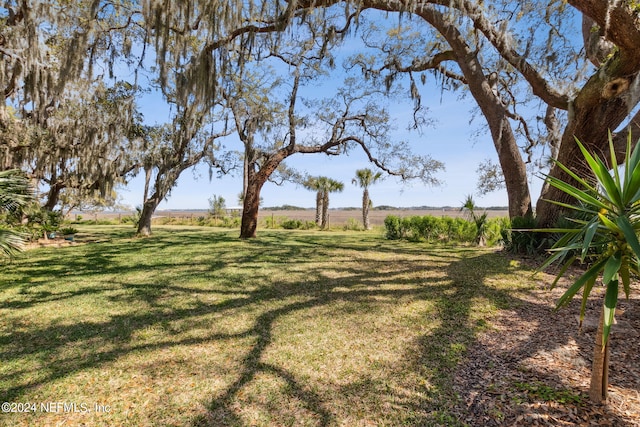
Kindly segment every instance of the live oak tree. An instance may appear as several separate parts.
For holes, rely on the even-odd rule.
[[[618,158],[623,159],[627,130],[631,133],[633,139],[636,140],[640,131],[640,111],[633,112],[640,99],[640,17],[637,3],[632,1],[609,1],[605,2],[572,0],[568,2],[582,12],[585,17],[585,41],[588,53],[596,68],[587,81],[569,101],[569,113],[557,157],[557,161],[579,175],[594,179],[592,174],[581,159],[578,146],[575,142],[576,138],[582,142],[588,150],[607,161],[608,132],[616,130],[627,120],[626,129],[616,137],[616,147]],[[545,199],[563,202],[573,202],[573,197],[548,184],[544,189],[537,207],[539,223],[544,226],[552,225],[560,211],[556,205],[549,204]],[[575,184],[574,178],[564,170],[556,165],[551,169],[550,176],[563,181]],[[604,50],[592,49],[594,37],[601,47],[603,40],[609,43]]]
[[[508,194],[510,217],[532,214],[532,204],[527,181],[527,163],[540,141],[548,144],[545,153],[556,157],[577,172],[587,172],[578,164],[573,137],[578,136],[592,152],[602,151],[607,129],[616,129],[626,122],[636,127],[637,116],[630,116],[638,100],[638,72],[640,68],[640,32],[636,5],[633,1],[607,2],[580,0],[565,1],[513,3],[499,0],[482,2],[425,0],[412,2],[387,0],[340,1],[336,0],[292,0],[288,1],[222,2],[203,2],[187,6],[177,2],[150,2],[149,16],[156,16],[154,24],[168,32],[175,27],[188,36],[197,31],[207,39],[194,68],[194,77],[208,64],[223,69],[230,62],[215,60],[216,49],[231,42],[240,47],[254,48],[257,36],[272,32],[281,34],[272,38],[274,46],[287,37],[284,29],[294,27],[317,10],[328,15],[324,28],[326,41],[342,35],[341,27],[328,19],[335,10],[344,10],[342,23],[359,23],[363,14],[371,12],[397,13],[399,29],[408,22],[421,33],[416,42],[381,45],[385,54],[382,66],[373,63],[365,69],[383,73],[387,82],[399,73],[411,73],[411,95],[418,95],[416,82],[424,79],[421,73],[432,72],[448,85],[460,85],[474,98],[492,137]],[[536,209],[542,225],[553,223],[559,213],[558,206],[540,201]],[[586,50],[582,40],[576,40],[576,27],[581,25],[581,13],[585,18]],[[542,196],[555,200],[567,197],[546,186]],[[553,166],[551,175],[562,177],[562,171]],[[396,41],[404,37],[410,33],[400,30]],[[526,112],[537,103],[539,107],[531,115]]]
[[[455,19],[449,19],[451,15],[436,8],[420,8],[412,5],[419,5],[424,2],[414,2],[409,5],[405,2],[382,1],[376,2],[351,2],[319,1],[309,2],[292,1],[284,3],[264,3],[265,7],[247,8],[232,16],[238,19],[235,23],[229,22],[226,28],[218,23],[215,28],[220,31],[213,36],[201,53],[207,61],[212,61],[211,53],[222,44],[232,40],[238,45],[254,46],[254,40],[263,33],[282,30],[286,24],[291,21],[296,23],[310,15],[310,9],[331,6],[338,3],[344,3],[345,16],[343,24],[348,26],[361,15],[362,9],[375,8],[386,11],[397,11],[416,14],[430,20],[441,33],[450,29],[448,42],[455,42],[459,60],[468,73],[476,77],[471,83],[472,93],[485,95],[486,101],[481,106],[496,118],[489,124],[495,139],[502,165],[510,168],[514,171],[506,181],[510,196],[511,216],[522,215],[531,212],[531,202],[527,186],[526,169],[510,127],[509,118],[502,103],[494,93],[483,86],[487,80],[480,65],[468,64],[461,60],[473,54],[474,47],[465,42],[463,34],[457,30]],[[171,6],[182,13],[172,13],[173,16],[186,16],[188,11],[192,16],[198,16],[194,20],[201,29],[210,17],[198,14],[195,9],[190,9],[172,3]],[[456,59],[449,48],[443,55],[433,51],[435,59],[422,66],[424,71],[429,68],[437,69],[445,60]],[[325,25],[325,36],[328,41],[343,33],[338,25],[328,21]],[[467,83],[463,70],[454,76],[462,76],[461,81]],[[228,66],[229,61],[219,61],[219,67]],[[189,29],[188,22],[183,21],[179,27]],[[194,65],[194,76],[198,68]],[[422,54],[428,57],[429,52]],[[232,7],[229,3],[226,8]],[[255,12],[252,17],[251,10]],[[220,2],[219,7],[224,7]]]
[[[11,155],[10,163],[25,170],[45,192],[44,207],[51,211],[58,205],[65,191],[69,193],[66,198],[72,197],[77,200],[110,197],[115,184],[125,182],[126,178],[137,168],[140,145],[140,129],[142,117],[137,110],[135,100],[136,88],[125,82],[118,82],[111,88],[99,83],[89,90],[66,95],[42,125],[32,124],[26,127],[30,130],[28,140],[18,145],[5,145]]]
[[[30,121],[42,124],[64,96],[66,85],[70,82],[77,84],[92,83],[96,77],[105,76],[113,77],[113,72],[120,58],[129,56],[134,30],[130,23],[132,2],[127,0],[102,1],[98,0],[73,2],[61,1],[40,1],[6,0],[0,15],[0,87],[3,92],[3,108],[8,97],[21,108],[28,108]]]
[[[184,107],[176,106],[177,111],[171,123],[146,128],[145,147],[141,150],[144,154],[141,160],[141,166],[145,174],[145,183],[142,208],[137,228],[137,234],[147,236],[151,234],[151,219],[159,204],[170,195],[180,176],[184,171],[204,161],[210,166],[210,177],[215,169],[223,173],[234,164],[223,154],[217,152],[219,139],[229,134],[232,130],[225,127],[224,122],[218,122],[218,113],[212,110],[196,112],[192,110],[198,106],[192,105]],[[215,125],[219,126],[219,130],[214,130]]]
[[[360,84],[353,78],[347,78],[343,87],[339,88],[333,98],[303,97],[301,93],[307,84],[322,77],[324,69],[331,60],[324,44],[319,44],[313,27],[309,26],[307,30],[299,34],[296,42],[281,46],[279,52],[271,52],[263,58],[246,58],[225,81],[224,97],[233,114],[238,135],[243,144],[246,166],[246,187],[244,195],[240,238],[255,238],[261,189],[287,158],[295,154],[324,153],[328,155],[342,155],[358,147],[364,151],[369,160],[388,173],[407,179],[419,178],[428,183],[436,183],[433,173],[443,166],[427,156],[413,156],[406,143],[389,141],[390,126],[388,112],[379,105],[385,91]],[[270,69],[268,60],[274,61],[275,65]]]
[[[130,92],[135,85],[117,82],[114,70],[132,61],[131,46],[140,29],[131,25],[130,9],[133,3],[128,1],[86,1],[73,3],[58,1],[10,1],[4,2],[0,18],[0,88],[4,96],[0,105],[0,147],[3,167],[21,167],[46,187],[45,207],[51,211],[57,204],[62,191],[69,188],[75,193],[83,192],[90,198],[95,191],[104,197],[131,168],[129,154],[135,151],[122,139],[131,137],[137,116]]]
[[[474,98],[490,130],[503,174],[509,200],[509,212],[512,217],[531,214],[531,199],[526,181],[526,164],[537,141],[547,141],[547,152],[580,174],[590,174],[580,161],[573,137],[578,137],[592,152],[606,152],[607,131],[616,129],[626,121],[637,131],[638,115],[631,116],[640,96],[638,78],[640,67],[640,22],[635,2],[568,1],[575,9],[567,9],[564,2],[526,2],[514,6],[512,2],[430,1],[370,1],[350,2],[361,10],[373,9],[403,13],[435,31],[422,43],[415,43],[410,32],[402,31],[393,43],[380,46],[385,55],[383,64],[377,71],[387,71],[386,79],[393,78],[396,73],[418,73],[433,69],[444,79],[464,86]],[[567,201],[568,196],[546,185],[537,207],[538,220],[543,225],[551,225],[559,214],[559,206],[546,203],[544,199]],[[529,98],[541,104],[536,118],[528,119],[520,113]],[[575,10],[582,12],[584,40],[575,40],[572,30],[580,16]],[[327,6],[345,2],[313,1],[298,7]],[[573,179],[557,167],[552,167],[551,176],[569,180]],[[412,40],[413,50],[398,39]],[[533,130],[539,126],[542,130],[537,137]],[[412,77],[411,90],[415,94],[415,81]],[[588,57],[579,56],[583,50]]]
[[[182,86],[193,91],[195,103],[215,96],[219,76],[242,64],[246,55],[229,55],[224,51],[249,51],[258,56],[277,50],[300,26],[319,13],[324,18],[316,31],[329,43],[347,35],[347,27],[357,28],[364,14],[377,13],[373,20],[396,13],[399,30],[406,25],[419,30],[418,42],[407,48],[407,43],[381,43],[384,65],[373,63],[367,69],[381,72],[383,80],[391,80],[401,72],[408,76],[411,95],[419,95],[418,82],[431,71],[449,86],[458,85],[474,99],[487,124],[505,180],[511,217],[532,213],[526,166],[539,141],[547,144],[546,152],[580,174],[588,173],[579,163],[573,138],[578,137],[590,151],[601,152],[606,141],[606,132],[630,125],[637,132],[638,73],[640,69],[640,27],[636,2],[581,0],[515,3],[499,0],[481,2],[425,0],[410,2],[402,0],[292,0],[208,1],[148,0],[140,2],[94,0],[83,2],[5,2],[7,12],[2,17],[0,48],[3,58],[0,81],[7,96],[22,86],[34,106],[32,114],[39,121],[49,113],[51,100],[60,95],[68,79],[91,74],[101,66],[106,75],[113,71],[111,58],[131,52],[133,30],[144,28],[142,47],[154,49],[161,82],[168,82],[171,69],[184,69]],[[537,207],[538,220],[544,225],[554,223],[560,207],[540,201]],[[542,196],[547,199],[566,201],[567,196],[545,186]],[[48,64],[49,45],[56,47],[56,66]],[[584,16],[585,42],[574,37]],[[571,180],[555,166],[550,175]],[[529,112],[536,102],[540,107]],[[397,31],[403,37],[410,33]]]

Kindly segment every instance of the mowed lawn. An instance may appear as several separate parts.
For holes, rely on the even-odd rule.
[[[380,232],[260,231],[257,240],[240,241],[237,232],[207,228],[156,228],[151,238],[133,238],[131,227],[83,227],[74,247],[32,249],[11,264],[0,265],[0,402],[13,402],[16,412],[0,413],[0,425],[181,426],[459,425],[448,411],[457,400],[451,382],[456,367],[479,331],[491,327],[491,319],[497,310],[520,304],[519,294],[536,286],[531,272],[492,249],[435,245],[384,240]]]

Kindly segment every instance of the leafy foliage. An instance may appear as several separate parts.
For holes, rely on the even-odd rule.
[[[29,185],[28,179],[20,172],[16,170],[0,171],[0,214],[7,213],[11,216],[15,216],[19,215],[22,209],[33,197],[32,191]],[[25,235],[7,226],[3,226],[0,221],[0,252],[9,257],[14,256],[16,252],[20,250],[25,239]]]
[[[391,240],[406,239],[412,241],[445,242],[477,243],[478,230],[476,222],[461,218],[427,216],[415,216],[402,218],[389,214],[384,221],[386,238]],[[488,245],[497,245],[501,240],[502,231],[508,226],[508,220],[501,218],[487,219],[484,225],[484,233]]]
[[[479,215],[476,213],[477,207],[478,208],[474,201],[472,196],[468,195],[461,209],[462,212],[463,210],[474,223],[476,227],[475,243],[481,246],[486,245],[487,233],[488,232],[487,223],[488,214],[485,212]]]
[[[213,195],[209,200],[209,215],[214,216],[221,217],[225,216],[226,212],[226,203],[225,199],[221,196]]]
[[[640,144],[631,151],[631,135],[628,136],[624,172],[619,170],[612,139],[610,134],[609,141],[612,174],[602,159],[594,156],[576,139],[578,145],[597,183],[590,182],[578,176],[560,163],[556,164],[568,173],[583,188],[578,188],[551,176],[547,177],[548,183],[576,199],[579,203],[573,205],[557,202],[553,203],[577,212],[585,219],[573,219],[578,227],[553,229],[548,231],[564,234],[552,248],[554,253],[541,268],[544,268],[554,262],[562,260],[564,264],[553,284],[553,287],[575,261],[588,262],[588,269],[569,288],[556,304],[558,308],[565,306],[578,292],[582,291],[581,323],[584,317],[587,300],[599,276],[606,287],[604,306],[603,346],[607,343],[617,304],[620,284],[627,298],[629,297],[631,275],[640,275],[639,265],[640,259],[640,243],[637,236],[640,231]]]
[[[540,253],[541,248],[545,246],[546,238],[547,235],[532,231],[536,226],[536,219],[532,216],[526,216],[524,217],[515,217],[511,219],[509,227],[502,230],[502,238],[505,244],[505,249],[509,252],[516,254],[521,254],[532,255]]]

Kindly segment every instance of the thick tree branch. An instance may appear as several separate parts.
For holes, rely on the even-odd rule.
[[[526,57],[517,52],[508,41],[504,34],[491,23],[486,17],[477,2],[471,2],[467,0],[455,0],[451,2],[438,0],[432,3],[454,7],[464,13],[467,17],[473,21],[474,27],[480,31],[494,47],[505,60],[521,73],[524,78],[528,81],[534,94],[553,107],[564,110],[568,109],[570,98],[567,94],[563,94],[556,91],[536,69],[527,61]]]
[[[614,43],[620,49],[623,56],[628,60],[635,57],[640,62],[640,15],[632,9],[631,2],[623,1],[579,0],[569,0],[568,3],[588,16],[596,22],[604,31],[603,36],[608,40]],[[612,25],[613,21],[616,25]]]
[[[363,0],[360,4],[362,9],[371,8],[390,12],[409,11],[431,23],[434,14],[433,5],[449,7],[463,12],[465,16],[472,20],[475,26],[489,41],[496,49],[500,55],[519,71],[531,86],[533,93],[542,99],[548,104],[567,111],[570,99],[568,95],[557,92],[527,60],[507,43],[506,39],[496,27],[487,19],[478,3],[465,0],[438,0],[418,1],[410,3],[402,0]],[[297,2],[299,6],[308,7],[330,6],[339,2],[338,0],[308,0]],[[293,1],[289,4],[297,3]]]
[[[436,70],[446,77],[462,82],[463,84],[467,84],[466,78],[462,75],[453,72],[445,68],[441,63],[448,61],[456,61],[457,57],[453,51],[443,51],[445,52],[440,52],[427,59],[423,59],[415,58],[409,66],[402,65],[398,58],[394,58],[383,66],[381,70],[389,69],[404,73],[419,72],[430,70]]]

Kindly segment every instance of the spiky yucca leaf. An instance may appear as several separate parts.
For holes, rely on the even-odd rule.
[[[639,273],[640,243],[638,236],[640,229],[640,143],[631,150],[631,137],[627,139],[624,174],[619,173],[611,135],[609,133],[610,164],[613,168],[612,173],[601,159],[593,155],[576,139],[583,156],[598,184],[594,186],[559,163],[556,164],[574,179],[582,189],[552,177],[547,177],[547,183],[580,201],[575,205],[561,205],[589,216],[586,220],[575,221],[579,228],[557,228],[549,231],[564,234],[551,250],[554,254],[544,263],[543,268],[554,262],[570,257],[560,271],[553,285],[565,274],[569,266],[577,259],[590,261],[590,267],[566,290],[557,303],[557,308],[564,306],[582,289],[582,302],[580,312],[580,322],[584,317],[587,299],[598,277],[606,287],[604,306],[603,349],[606,344],[614,318],[620,283],[628,298],[630,290],[630,275]]]

